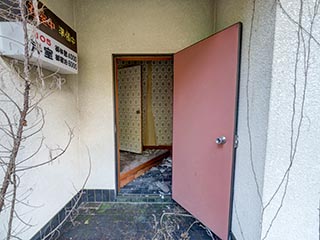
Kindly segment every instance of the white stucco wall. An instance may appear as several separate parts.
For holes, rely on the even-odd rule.
[[[79,41],[79,100],[81,125],[81,139],[82,153],[86,152],[82,146],[87,145],[90,149],[92,160],[92,174],[87,187],[99,189],[115,189],[115,150],[114,127],[113,76],[112,53],[173,53],[212,34],[214,29],[214,1],[208,0],[195,1],[191,0],[145,0],[125,1],[111,0],[107,1],[95,0],[80,1],[76,2],[76,25]]]
[[[46,118],[46,124],[44,130],[44,135],[48,144],[52,146],[59,144],[63,146],[68,138],[68,130],[65,123],[74,129],[74,137],[70,146],[66,153],[56,162],[50,165],[34,171],[30,173],[30,183],[34,183],[34,192],[31,196],[30,203],[43,206],[35,211],[32,215],[33,220],[37,225],[28,232],[26,236],[31,236],[36,232],[54,216],[80,189],[84,180],[81,170],[83,166],[88,166],[88,161],[81,163],[79,157],[78,145],[80,136],[79,121],[78,98],[78,88],[77,75],[63,75],[66,80],[66,84],[62,87],[61,91],[57,91],[43,102],[43,107],[47,113]],[[52,11],[57,15],[71,27],[76,30],[74,22],[74,0],[54,0],[56,1],[43,0],[42,2]]]
[[[67,82],[60,91],[57,91],[42,102],[41,105],[47,115],[45,117],[46,123],[43,130],[43,134],[45,138],[45,144],[52,147],[63,146],[66,142],[68,138],[68,130],[65,124],[66,121],[74,130],[75,136],[67,152],[57,161],[51,164],[46,165],[40,168],[29,171],[21,177],[21,184],[19,190],[19,200],[24,199],[25,203],[36,207],[27,207],[18,203],[16,209],[24,221],[29,222],[34,225],[25,232],[19,234],[20,239],[29,239],[37,232],[78,192],[74,189],[73,185],[77,188],[82,184],[79,172],[81,167],[78,156],[79,126],[79,117],[77,104],[78,98],[78,94],[76,76],[70,77],[64,76]],[[56,0],[54,1],[43,1],[48,7],[67,23],[74,28],[73,9],[73,0]],[[43,162],[49,160],[49,155],[45,145],[42,150],[29,164]],[[32,143],[25,149],[20,152],[19,159],[28,156],[28,152],[36,147],[42,134],[39,134],[37,138],[33,138]],[[16,219],[14,225],[15,233],[19,232],[25,226]],[[5,224],[0,219],[0,239],[4,239],[6,235],[6,229],[2,229]],[[8,82],[1,85],[3,88]],[[46,71],[45,74],[51,74]],[[27,193],[31,195],[22,195]],[[3,178],[1,175],[1,182]]]
[[[311,40],[309,45],[309,38],[305,31],[301,36],[299,58],[296,69],[296,55],[298,47],[298,28],[279,7],[277,7],[274,54],[270,103],[269,125],[267,145],[263,199],[265,205],[270,201],[290,164],[290,153],[294,155],[290,172],[288,176],[289,180],[286,187],[286,178],[280,190],[264,213],[263,220],[262,239],[274,240],[279,239],[297,240],[302,239],[315,240],[319,239],[320,160],[320,137],[320,124],[319,120],[320,112],[320,60],[319,55],[320,45]],[[313,5],[314,1],[304,1],[302,24],[306,30],[310,32],[312,14],[314,9]],[[299,1],[282,0],[283,7],[292,19],[299,23]],[[320,18],[318,9],[318,15],[315,19],[313,30],[313,36],[320,41]],[[304,62],[308,60],[304,57],[310,46],[309,70],[305,68]],[[294,85],[296,81],[296,96],[294,96]],[[272,227],[267,235],[270,224],[273,220]],[[304,88],[305,90],[305,101],[303,105]],[[284,191],[286,194],[281,204]],[[278,210],[278,217],[273,221]],[[291,147],[291,137],[293,140],[293,147]],[[294,146],[298,136],[297,145]]]
[[[237,150],[234,196],[232,231],[237,239],[242,239],[255,240],[259,239],[261,230],[261,200],[257,192],[257,188],[262,195],[263,183],[265,154],[267,135],[269,102],[271,81],[273,44],[275,11],[273,7],[275,1],[256,1],[256,8],[255,17],[253,21],[253,32],[250,48],[250,32],[253,10],[253,1],[249,0],[231,1],[233,0],[219,0],[217,3],[217,31],[222,29],[236,22],[243,22],[243,28],[242,50],[241,65],[238,124],[239,146]],[[251,142],[249,137],[251,133]]]
[[[298,43],[297,27],[274,1],[218,1],[217,8],[217,31],[236,21],[242,21],[244,26],[243,37],[239,111],[239,147],[237,151],[237,157],[235,183],[235,193],[232,230],[237,239],[319,239],[319,186],[320,180],[319,147],[319,121],[317,121],[319,114],[320,88],[319,75],[319,45],[311,39],[310,58],[310,65],[307,78],[305,77],[304,58],[309,46],[307,33],[303,35],[305,42],[301,40],[301,44],[296,81],[297,90],[294,116],[293,110],[295,67],[295,60]],[[294,144],[299,131],[299,138],[294,159],[290,171],[286,194],[281,203],[286,184],[286,180],[269,205],[269,203],[290,164],[290,152],[295,150],[291,146],[291,136]],[[294,21],[298,22],[299,3],[286,0],[281,3]],[[304,2],[304,7],[302,23],[305,29],[310,29],[310,20],[314,1]],[[252,17],[253,2],[256,3],[253,22],[252,41],[250,51],[250,62],[248,62],[250,29]],[[312,35],[319,41],[320,37],[319,16],[316,16]],[[247,108],[249,101],[249,124],[252,137],[252,161],[251,163]],[[307,82],[304,109],[302,115],[301,110],[303,96],[304,82]],[[256,182],[262,197],[262,203],[258,196]],[[252,163],[255,170],[257,181],[255,181],[252,169]],[[299,125],[301,115],[302,120],[300,131]],[[251,73],[248,83],[248,69]]]

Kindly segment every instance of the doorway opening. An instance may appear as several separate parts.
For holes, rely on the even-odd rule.
[[[173,127],[166,131],[167,136],[173,137],[174,152],[173,150],[172,199],[174,200],[222,239],[229,239],[231,230],[233,191],[235,150],[237,146],[237,122],[238,88],[242,23],[237,23],[175,53],[173,70],[172,56],[114,56],[115,73],[116,119],[117,125],[118,187],[122,185],[120,169],[121,154],[120,150],[141,154],[146,148],[151,146],[165,149],[159,139],[156,117],[160,116],[162,120],[165,115],[174,111]],[[153,81],[159,71],[165,68],[165,62],[174,73],[174,90],[172,81],[158,83]],[[174,105],[166,103],[162,95],[169,84],[171,88],[166,92],[172,94],[170,98]],[[141,82],[144,70],[147,74],[145,86]],[[167,104],[169,110],[162,110],[163,104]],[[149,181],[137,185],[150,186]],[[122,111],[129,111],[131,114],[121,115]],[[172,114],[165,120],[172,121]],[[148,135],[143,135],[143,129],[147,131]],[[158,105],[153,102],[158,97]],[[164,121],[159,127],[166,126]],[[158,89],[152,87],[158,84]],[[124,89],[125,93],[118,93]],[[136,127],[132,129],[127,126]],[[143,99],[146,103],[144,107]],[[144,115],[146,120],[144,124]]]
[[[114,67],[114,76],[116,123],[116,133],[117,145],[116,149],[117,159],[117,175],[118,193],[123,194],[146,194],[144,195],[156,194],[171,195],[172,169],[172,162],[171,158],[172,146],[173,112],[173,55],[113,55]]]

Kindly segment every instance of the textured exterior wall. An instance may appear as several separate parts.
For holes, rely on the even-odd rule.
[[[87,188],[115,188],[115,158],[114,119],[113,72],[112,53],[173,53],[204,38],[212,33],[214,28],[214,1],[208,0],[195,1],[191,0],[152,0],[122,1],[112,0],[108,1],[94,0],[80,1],[76,1],[76,8],[77,18],[76,22],[79,40],[78,44],[79,50],[79,99],[81,126],[81,143],[86,145],[90,148],[92,160],[92,174]]]
[[[269,206],[264,212],[262,237],[269,240],[284,239],[296,240],[301,239],[315,240],[319,239],[319,203],[320,163],[319,159],[320,153],[320,124],[319,120],[320,112],[320,60],[319,55],[320,45],[310,38],[306,31],[299,31],[298,26],[291,21],[279,6],[277,8],[272,82],[270,102],[269,124],[265,170],[265,176],[263,198],[265,207],[276,191],[283,178],[285,181]],[[315,1],[304,1],[301,22],[302,26],[314,36],[319,43],[320,37],[320,26],[319,9],[312,30],[311,25]],[[295,22],[299,22],[300,1],[282,0],[283,8]],[[289,175],[284,175],[292,162]],[[300,32],[300,42],[297,33]],[[273,220],[272,228],[268,231]],[[298,55],[298,61],[295,60]],[[279,212],[275,219],[278,210]]]
[[[69,171],[72,169],[80,169],[81,166],[78,161],[78,138],[79,138],[77,102],[77,82],[73,79],[76,77],[66,77],[67,83],[63,86],[61,91],[56,92],[43,101],[41,105],[46,114],[45,118],[46,122],[43,131],[45,138],[45,144],[52,147],[59,145],[63,146],[66,142],[68,138],[68,129],[65,124],[66,121],[70,126],[75,128],[75,136],[70,147],[66,153],[56,162],[28,172],[21,177],[21,185],[19,194],[31,194],[25,200],[26,203],[36,207],[30,208],[20,204],[17,205],[17,212],[22,214],[23,218],[27,223],[31,219],[30,224],[35,225],[25,232],[17,236],[22,239],[29,239],[45,224],[73,197],[76,192],[74,189],[73,184],[78,188],[81,183],[78,171]],[[57,0],[55,1],[43,1],[48,7],[72,27],[74,27],[73,20],[73,0]],[[41,134],[34,138],[30,146],[20,152],[19,157],[22,158],[30,155],[31,150],[38,146],[39,141]],[[39,163],[49,160],[49,154],[45,146],[42,151],[34,158],[33,163]],[[4,224],[0,218],[0,239],[4,239],[7,230],[1,229]],[[15,219],[15,225],[20,224],[16,231],[21,230],[21,225],[19,221]],[[2,88],[8,83],[4,82],[1,86]],[[52,74],[45,71],[44,74]],[[26,196],[22,197],[19,198],[22,199]],[[0,176],[2,182],[2,176]]]
[[[256,7],[251,44],[249,49],[250,39],[250,31],[253,9],[253,1],[249,0],[241,0],[237,1],[227,0],[219,0],[217,3],[217,23],[216,27],[217,31],[237,22],[241,21],[243,25],[242,55],[241,62],[239,106],[238,123],[239,146],[237,150],[234,197],[232,231],[237,239],[255,240],[259,239],[261,230],[261,200],[257,191],[258,188],[261,196],[263,185],[265,154],[267,137],[269,102],[271,81],[275,12],[273,0],[260,0],[256,1]]]
[[[232,229],[237,239],[319,239],[319,184],[320,180],[319,147],[319,121],[317,121],[320,111],[319,105],[320,73],[319,67],[320,61],[317,55],[320,45],[319,16],[314,17],[314,25],[311,30],[311,24],[315,1],[302,2],[303,6],[301,22],[304,30],[298,29],[300,3],[287,0],[281,1],[283,9],[273,1],[244,1],[218,1],[217,8],[217,30],[237,21],[242,21],[244,25],[239,111],[239,147],[237,151],[237,158],[235,182],[235,193]],[[250,23],[253,19],[252,39],[250,48]],[[255,2],[255,15],[252,19],[252,2]],[[311,31],[316,41],[310,39],[306,31]]]

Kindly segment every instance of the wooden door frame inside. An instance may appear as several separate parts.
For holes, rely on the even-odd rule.
[[[173,60],[173,54],[112,54],[113,70],[113,78],[114,100],[114,118],[115,126],[114,124],[115,130],[115,145],[116,167],[115,165],[116,173],[116,191],[117,195],[120,190],[120,137],[118,133],[119,125],[119,111],[118,107],[119,107],[118,84],[118,61],[122,60],[123,61],[158,61]],[[159,163],[159,159],[156,159],[155,163]],[[151,164],[146,164],[150,169]],[[136,171],[139,171],[139,165]],[[171,150],[171,146],[167,147]]]

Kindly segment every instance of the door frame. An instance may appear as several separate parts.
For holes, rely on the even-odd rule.
[[[167,53],[169,54],[112,54],[113,70],[113,88],[114,120],[114,125],[115,159],[115,166],[116,172],[115,177],[116,177],[115,181],[116,185],[116,195],[118,195],[120,190],[120,137],[118,129],[119,129],[119,109],[118,111],[119,106],[118,85],[118,65],[117,61],[121,60],[124,61],[158,61],[173,60],[173,54]],[[142,113],[141,116],[142,119]]]
[[[232,222],[233,212],[234,190],[235,177],[236,167],[236,159],[239,141],[238,129],[239,109],[240,84],[241,76],[241,62],[242,52],[243,30],[243,24],[242,22],[238,22],[234,24],[227,27],[220,31],[218,32],[220,32],[226,29],[235,25],[239,24],[239,29],[238,50],[238,57],[237,76],[236,95],[235,102],[236,100],[235,107],[235,113],[234,132],[235,140],[234,145],[233,158],[233,162],[231,178],[230,200],[229,215],[229,239],[234,240],[232,239],[236,239],[233,233],[232,232]]]

